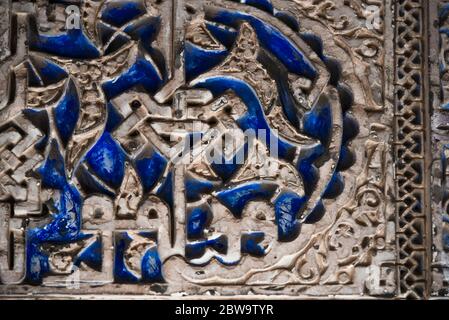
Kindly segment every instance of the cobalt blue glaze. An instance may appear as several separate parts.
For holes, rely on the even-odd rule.
[[[119,76],[102,84],[103,90],[108,100],[109,100],[138,85],[142,86],[148,93],[153,94],[160,88],[163,82],[152,63],[148,61],[143,57],[139,57],[133,65],[126,71]]]
[[[26,119],[27,119],[45,135],[35,144],[35,148],[41,152],[44,151],[49,139],[49,132],[50,130],[48,113],[45,109],[43,110],[29,109],[27,108],[22,111]]]
[[[172,214],[174,211],[174,203],[173,174],[173,170],[171,170],[164,179],[161,184],[156,193],[160,198],[164,200],[169,207]]]
[[[120,27],[134,19],[142,15],[146,12],[145,6],[139,1],[131,1],[126,1],[120,2],[116,1],[107,3],[101,15],[101,19],[106,22],[116,27]]]
[[[324,148],[322,144],[318,144],[310,147],[306,147],[302,149],[296,167],[302,178],[304,186],[305,194],[310,196],[313,191],[315,187],[319,177],[318,173],[318,169],[314,166],[314,162],[325,152]]]
[[[226,58],[229,53],[227,50],[206,50],[199,47],[187,41],[185,44],[185,67],[186,79],[190,81],[214,67],[220,63]]]
[[[120,146],[112,137],[108,132],[104,132],[103,134],[93,147],[86,155],[85,159],[94,173],[103,181],[112,188],[119,188],[122,182],[124,176],[125,166],[124,162],[126,157],[124,152]]]
[[[243,184],[223,190],[218,192],[216,196],[219,201],[229,209],[234,216],[238,218],[242,218],[242,213],[247,203],[251,201],[258,200],[269,200],[273,195],[277,188],[276,184],[265,182],[255,182],[253,183]]]
[[[158,254],[157,247],[152,247],[147,250],[142,259],[141,265],[142,275],[142,282],[150,283],[157,282],[162,282],[164,281],[162,273],[162,264]]]
[[[327,146],[330,141],[331,136],[332,132],[332,112],[331,107],[327,101],[323,102],[324,103],[319,103],[310,111],[305,114],[304,117],[303,129],[306,134],[312,137],[319,139],[323,144]]]
[[[39,51],[62,57],[82,59],[94,59],[99,57],[100,53],[87,36],[83,33],[82,29],[69,29],[66,33],[58,35],[47,35],[33,34],[30,38],[30,50]]]
[[[283,22],[294,31],[297,32],[299,32],[300,28],[300,26],[299,22],[293,15],[286,11],[278,11],[273,15],[277,18]]]
[[[63,69],[56,64],[46,59],[36,56],[31,55],[29,59],[33,67],[28,64],[28,82],[29,86],[46,86],[57,83],[67,77],[67,74],[64,69]]]
[[[167,161],[164,156],[157,152],[153,150],[150,156],[141,158],[135,161],[135,166],[144,190],[144,192],[147,192],[154,188],[154,187],[159,180],[163,173],[167,165]]]
[[[340,155],[339,160],[337,167],[337,171],[344,171],[348,169],[354,164],[356,160],[353,152],[345,145],[343,145],[340,151]]]
[[[133,240],[127,232],[121,232],[115,234],[115,246],[114,273],[114,280],[119,283],[137,283],[141,282],[146,283],[163,282],[162,269],[162,264],[157,250],[157,246],[152,246],[146,249],[141,260],[141,273],[140,277],[136,277],[128,268],[125,263],[126,256],[125,258],[126,251]],[[152,233],[144,232],[139,232],[139,236],[155,240],[156,236]]]
[[[113,271],[114,277],[114,281],[120,283],[135,283],[139,282],[139,278],[130,272],[126,266],[124,258],[125,256],[125,252],[132,240],[132,239],[127,232],[122,232],[115,235],[115,254]]]
[[[130,41],[129,37],[123,34],[116,34],[116,35],[113,39],[107,46],[105,49],[104,53],[105,55],[109,55],[115,52],[123,47],[129,43]]]
[[[223,154],[220,162],[213,162],[209,165],[215,173],[225,182],[227,182],[234,176],[247,160],[248,152],[248,143],[245,143],[243,147],[242,147],[237,151],[235,156],[230,159],[226,159]],[[241,157],[242,153],[245,156]],[[241,161],[243,163],[237,163]],[[244,158],[244,161],[241,159]]]
[[[105,128],[105,131],[112,133],[121,123],[124,119],[124,117],[119,113],[111,102],[107,102],[107,120]]]
[[[161,19],[160,17],[145,17],[132,23],[127,26],[124,30],[124,32],[131,36],[135,40],[140,40],[144,44],[150,45],[155,39],[160,29]]]
[[[205,228],[210,220],[211,215],[210,208],[204,205],[199,207],[193,208],[188,214],[187,224],[187,228],[186,232],[189,239],[197,239],[203,237],[203,232]]]
[[[347,114],[345,114],[343,118],[343,136],[342,138],[343,144],[346,144],[357,136],[359,132],[359,127],[357,121],[351,116]]]
[[[189,175],[186,179],[185,183],[186,189],[186,195],[187,201],[191,202],[198,201],[201,199],[201,194],[210,194],[214,189],[216,185],[216,183],[203,179],[197,179],[190,176]]]
[[[97,31],[99,35],[101,42],[103,46],[107,44],[107,43],[112,37],[115,34],[116,30],[116,29],[111,27],[105,23],[104,23],[100,21],[97,24]]]
[[[258,139],[262,139],[269,149],[272,143],[278,147],[278,154],[279,158],[289,161],[292,160],[296,151],[296,147],[287,141],[276,136],[272,131],[265,117],[263,109],[255,91],[249,84],[239,79],[231,77],[223,77],[219,76],[205,79],[194,85],[199,88],[204,88],[210,90],[215,97],[219,97],[228,90],[233,90],[242,100],[247,107],[247,111],[242,117],[237,120],[238,125],[243,131],[250,130],[254,131]],[[265,130],[264,136],[259,135],[264,133],[258,129]]]
[[[195,242],[186,244],[185,249],[185,255],[189,260],[198,258],[204,255],[206,248],[210,247],[219,253],[226,254],[228,246],[227,242],[227,238],[225,235],[221,235],[218,237],[202,241]]]
[[[308,216],[306,218],[304,221],[304,224],[313,224],[321,220],[325,213],[325,208],[322,200],[320,200],[315,206]]]
[[[88,169],[83,166],[79,166],[76,171],[76,176],[78,181],[81,186],[83,191],[88,195],[98,194],[102,194],[112,198],[114,198],[115,194],[107,189],[99,180],[90,173]]]
[[[207,12],[206,17],[208,20],[237,28],[240,23],[244,21],[248,22],[255,30],[262,47],[269,51],[281,61],[289,71],[296,74],[307,78],[313,80],[317,77],[317,72],[313,65],[303,53],[287,38],[278,30],[274,27],[265,23],[259,19],[242,12],[233,12],[225,10],[218,10],[215,12]]]
[[[297,215],[300,210],[305,203],[306,199],[305,197],[301,197],[293,192],[282,192],[276,199],[274,203],[275,209],[275,216],[276,222],[278,229],[278,241],[291,241],[297,237],[299,233],[300,229],[300,225],[297,219]]]
[[[292,125],[294,128],[299,129],[300,125],[300,121],[297,106],[296,108],[296,103],[289,88],[289,86],[285,79],[281,79],[277,83],[278,88],[279,96],[281,103],[283,112],[287,119]]]
[[[323,195],[323,198],[332,199],[339,195],[343,191],[344,187],[344,185],[343,178],[340,173],[336,171],[332,176],[331,180],[329,182]]]
[[[247,254],[258,257],[264,256],[266,254],[265,249],[260,244],[264,239],[265,234],[262,232],[251,232],[247,233],[243,233],[241,237],[241,250],[242,254]]]
[[[79,116],[80,106],[78,97],[75,85],[73,81],[69,79],[64,95],[54,110],[54,118],[56,127],[58,130],[59,134],[64,146],[68,143],[73,133],[77,123]]]
[[[82,262],[91,268],[97,271],[101,271],[102,267],[102,242],[99,236],[94,242],[84,249],[81,252],[74,260],[73,264],[79,268]]]
[[[48,242],[65,243],[84,239],[88,237],[80,233],[81,223],[81,212],[82,200],[80,195],[74,186],[69,183],[65,175],[64,160],[59,152],[57,142],[52,140],[49,153],[44,163],[37,171],[41,177],[43,187],[59,190],[59,198],[55,200],[53,206],[56,212],[52,221],[41,228],[36,228],[28,230],[26,236],[26,245],[27,255],[26,260],[27,270],[26,279],[32,283],[40,283],[42,279],[49,271],[48,258],[48,254],[43,251],[41,245]]]
[[[222,26],[210,23],[211,22],[206,22],[206,26],[209,32],[211,32],[212,36],[217,40],[223,44],[228,50],[232,48],[238,35],[237,31],[222,27]]]

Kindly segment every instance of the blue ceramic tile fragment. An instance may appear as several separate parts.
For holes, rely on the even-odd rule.
[[[70,79],[67,84],[65,92],[62,98],[57,105],[54,110],[54,117],[55,123],[62,141],[65,146],[70,139],[75,129],[78,119],[79,115],[80,107],[78,96],[74,82]]]
[[[124,177],[125,165],[125,154],[123,150],[108,132],[104,132],[103,134],[93,147],[87,154],[85,158],[93,172],[103,181],[112,188],[119,188]]]

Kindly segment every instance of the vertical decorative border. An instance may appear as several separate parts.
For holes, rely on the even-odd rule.
[[[429,58],[431,90],[430,94],[432,105],[432,153],[433,157],[432,168],[432,237],[432,266],[431,297],[448,297],[449,293],[449,219],[449,185],[448,181],[449,175],[448,164],[449,148],[449,113],[448,104],[449,72],[446,58],[449,48],[449,19],[447,18],[449,6],[449,0],[439,0],[429,2],[429,45],[430,51]]]
[[[427,0],[396,0],[395,5],[395,122],[395,138],[394,145],[396,197],[396,211],[397,217],[396,224],[398,291],[398,297],[419,299],[428,297],[430,279],[428,270],[430,253],[430,194],[430,178],[426,169],[431,160],[429,156],[430,147],[429,138],[429,110],[425,95],[428,91],[427,66],[427,29],[425,24],[427,13]]]

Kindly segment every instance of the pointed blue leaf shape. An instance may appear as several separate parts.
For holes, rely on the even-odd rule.
[[[44,52],[50,54],[62,57],[84,59],[94,59],[100,57],[100,52],[83,32],[82,29],[70,29],[65,33],[57,35],[43,35],[34,33],[30,37],[30,49],[36,51]]]
[[[167,161],[166,158],[156,151],[154,149],[149,156],[146,156],[136,160],[135,165],[137,174],[138,174],[143,186],[144,192],[147,192],[154,188],[156,184],[162,176],[167,165]]]
[[[306,77],[312,80],[317,77],[317,72],[315,68],[306,56],[286,37],[276,28],[251,15],[241,12],[224,10],[222,9],[213,9],[206,12],[206,18],[211,21],[238,28],[239,24],[244,21],[250,23],[255,30],[262,47],[269,51],[281,61],[290,72]]]
[[[219,25],[213,24],[209,22],[206,22],[206,26],[208,30],[212,35],[215,39],[222,43],[228,50],[232,48],[238,35],[238,31],[230,30],[229,28],[225,28]]]
[[[49,153],[45,161],[37,170],[38,173],[41,177],[43,187],[48,188],[61,190],[67,183],[65,172],[64,160],[58,149],[56,141],[52,140]]]
[[[54,63],[49,60],[32,54],[29,58],[32,65],[28,65],[29,77],[29,86],[45,86],[56,83],[62,80],[67,77],[66,71]]]
[[[87,162],[95,174],[108,185],[113,188],[119,188],[123,180],[125,168],[124,161],[125,163],[125,153],[119,145],[108,132],[104,132],[103,134],[93,147],[87,154],[85,158]]]
[[[187,80],[190,81],[209,70],[220,63],[226,58],[228,54],[228,50],[206,50],[199,47],[195,45],[190,42],[186,42],[185,47],[185,71]]]
[[[54,110],[55,123],[62,141],[65,146],[70,139],[73,133],[77,123],[79,116],[80,106],[78,97],[75,85],[73,81],[69,80],[67,84],[65,92],[62,98],[57,106]]]
[[[120,124],[123,121],[124,117],[119,113],[111,102],[110,101],[107,105],[107,115],[108,115],[105,129],[107,132],[112,133]]]

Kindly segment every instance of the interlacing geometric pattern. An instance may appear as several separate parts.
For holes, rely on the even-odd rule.
[[[426,93],[424,89],[425,76],[423,70],[426,61],[424,46],[424,35],[425,29],[423,1],[416,0],[412,1],[396,1],[395,10],[396,23],[395,42],[395,119],[396,130],[394,144],[396,168],[395,174],[397,191],[396,204],[397,222],[398,264],[400,283],[400,294],[405,297],[416,298],[424,297],[426,293],[426,284],[428,269],[426,252],[430,236],[427,232],[428,214],[426,204],[426,200],[430,191],[426,184],[425,163],[426,144],[425,131],[426,126],[425,105]]]
[[[251,297],[262,299],[272,296],[295,298],[333,297],[411,299],[425,299],[449,295],[449,0],[397,0],[0,0],[0,297],[89,297],[132,295],[142,297]]]

